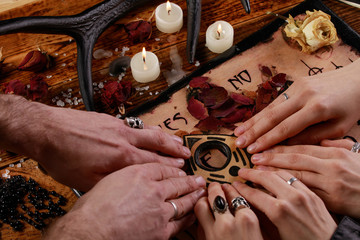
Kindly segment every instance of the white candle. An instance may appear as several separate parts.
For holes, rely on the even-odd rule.
[[[234,31],[233,27],[228,22],[222,21],[218,21],[213,24],[209,26],[206,32],[206,45],[209,49],[211,51],[215,53],[221,53],[227,50],[233,45]]]
[[[155,11],[156,25],[159,30],[160,31],[166,33],[173,33],[178,31],[182,28],[183,24],[183,12],[181,8],[177,4],[171,3],[168,0],[167,3],[160,4],[156,9]]]
[[[143,51],[136,54],[132,57],[130,64],[131,69],[133,77],[136,81],[143,83],[149,82],[154,80],[158,78],[160,71],[159,61],[157,57],[154,53],[147,51],[143,47]]]

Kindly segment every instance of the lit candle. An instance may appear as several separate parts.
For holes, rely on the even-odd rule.
[[[171,3],[168,0],[167,3],[160,4],[156,9],[155,11],[156,25],[159,30],[160,31],[166,33],[173,33],[178,31],[182,28],[183,24],[183,12],[181,8],[177,4]]]
[[[142,52],[140,52],[134,55],[131,60],[130,65],[133,77],[136,81],[143,83],[149,82],[154,80],[158,78],[160,71],[159,61],[156,55],[153,53],[145,50],[145,46]]]
[[[213,24],[209,26],[206,32],[206,45],[209,49],[211,51],[215,53],[221,53],[227,50],[233,45],[234,31],[233,27],[227,22],[223,21],[218,21]]]

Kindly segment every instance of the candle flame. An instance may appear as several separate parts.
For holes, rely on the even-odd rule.
[[[221,24],[219,22],[217,32],[217,39],[221,39],[220,38],[222,30]]]
[[[142,57],[144,65],[144,70],[147,70],[148,69],[146,63],[146,50],[144,46],[142,52]]]
[[[166,8],[168,13],[168,15],[170,15],[171,9],[171,5],[169,1],[170,0],[168,0],[166,4]]]

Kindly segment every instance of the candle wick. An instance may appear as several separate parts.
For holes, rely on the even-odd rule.
[[[171,10],[172,9],[168,10],[168,15],[170,15]]]
[[[146,63],[146,58],[143,56],[144,70],[147,70],[148,69]]]
[[[215,38],[220,39],[221,35],[220,31],[217,30],[217,37]]]

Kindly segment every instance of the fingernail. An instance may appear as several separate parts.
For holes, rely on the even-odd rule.
[[[254,163],[258,163],[262,161],[263,159],[263,155],[261,154],[255,154],[251,157],[251,161]]]
[[[185,162],[184,159],[180,159],[182,158],[176,160],[179,166],[180,167],[184,166]]]
[[[205,195],[206,192],[205,189],[202,188],[198,190],[197,189],[196,194],[199,198]]]
[[[240,126],[236,128],[234,132],[236,136],[238,136],[245,132],[245,130],[244,126]]]
[[[179,137],[175,135],[172,135],[172,138],[176,141],[181,144],[183,144],[183,142],[182,138]]]
[[[249,145],[247,149],[248,152],[251,153],[255,152],[257,147],[257,143],[252,143],[254,144]]]
[[[243,147],[246,141],[245,137],[241,136],[235,141],[235,144],[236,146],[241,148],[242,147]]]
[[[274,151],[271,147],[270,149],[268,149],[262,152],[265,153],[270,153]]]
[[[190,148],[184,147],[183,146],[183,151],[186,156],[190,156],[191,154],[190,150],[188,149]]]
[[[179,171],[179,175],[180,177],[184,177],[188,175],[183,171]]]
[[[196,183],[200,186],[204,186],[206,183],[203,177],[199,176],[195,178]]]

